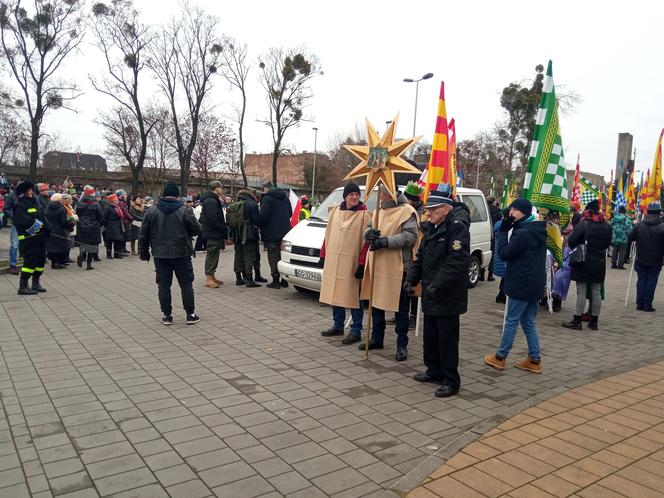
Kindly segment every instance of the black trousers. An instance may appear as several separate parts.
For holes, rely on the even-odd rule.
[[[161,309],[164,315],[172,315],[171,287],[174,273],[176,277],[181,291],[183,307],[187,314],[193,314],[195,310],[195,300],[193,287],[194,275],[191,257],[173,258],[174,259],[156,258],[154,259],[156,275],[156,282],[158,286],[158,296]]]
[[[27,280],[33,275],[38,277],[43,273],[46,260],[46,243],[43,237],[35,239],[28,238],[19,242],[19,251],[22,256],[24,261],[21,271],[21,279]]]
[[[445,316],[435,316],[424,314],[424,363],[427,368],[427,374],[432,377],[441,381],[442,385],[447,385],[454,389],[459,389],[461,381],[458,371],[459,355],[459,315]]]
[[[256,241],[248,240],[244,244],[235,242],[234,247],[234,273],[244,273],[245,279],[253,280],[253,270],[255,265],[258,245]]]

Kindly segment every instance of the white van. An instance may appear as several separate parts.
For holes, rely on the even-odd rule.
[[[343,187],[339,187],[330,194],[312,214],[310,219],[299,222],[283,239],[281,249],[281,259],[278,264],[278,269],[282,277],[290,283],[299,291],[307,290],[320,292],[323,271],[320,259],[320,250],[323,244],[329,208],[337,206],[342,202]],[[471,224],[470,230],[471,240],[471,255],[468,273],[468,285],[473,288],[479,279],[480,271],[489,265],[491,258],[491,242],[492,224],[487,204],[484,195],[480,190],[457,187],[457,194],[460,201],[466,204],[470,210]],[[370,212],[374,210],[377,196],[373,194],[366,205]],[[364,186],[360,186],[362,194],[364,196]]]

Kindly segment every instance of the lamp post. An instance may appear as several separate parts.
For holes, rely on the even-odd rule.
[[[317,145],[317,136],[318,128],[316,127],[312,127],[313,131],[315,132],[314,145],[313,169],[312,182],[312,188],[311,195],[312,201],[313,203],[315,188],[316,171],[316,167]]]
[[[413,136],[415,136],[416,130],[417,110],[418,104],[418,100],[419,82],[423,80],[429,79],[433,77],[433,73],[425,73],[421,78],[417,79],[406,78],[402,81],[409,83],[416,83],[415,104],[414,114],[413,131]]]

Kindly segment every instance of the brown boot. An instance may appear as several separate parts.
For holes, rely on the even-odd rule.
[[[484,356],[484,363],[496,369],[501,370],[505,370],[506,366],[506,362],[504,358],[500,360],[495,354]]]
[[[223,285],[223,281],[222,281],[218,279],[213,275],[211,276],[215,283],[219,284],[217,285],[219,286]]]
[[[525,359],[517,362],[513,365],[517,368],[528,371],[533,373],[540,374],[542,373],[541,361],[536,363],[531,360],[529,356]]]
[[[217,283],[212,275],[206,275],[205,287],[214,288],[218,288],[219,286],[219,284]]]

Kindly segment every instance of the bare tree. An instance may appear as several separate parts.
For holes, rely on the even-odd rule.
[[[176,167],[177,161],[174,144],[174,136],[172,124],[168,107],[160,104],[155,104],[149,108],[147,112],[149,121],[153,124],[153,128],[148,138],[148,148],[146,158],[146,165],[141,171],[145,192],[158,191],[166,175],[168,169]]]
[[[23,122],[21,123],[14,112],[10,109],[4,106],[0,106],[0,164],[4,164],[9,159],[10,155],[14,156],[18,153],[23,142],[24,144],[28,136]]]
[[[79,46],[83,38],[82,24],[78,0],[34,0],[34,8],[30,14],[23,6],[21,0],[8,0],[0,3],[0,30],[3,53],[25,99],[24,104],[30,120],[30,150],[29,173],[30,178],[35,179],[39,153],[40,130],[44,117],[49,110],[61,108],[71,109],[68,102],[80,96],[76,85],[55,76],[64,60]]]
[[[199,130],[199,123],[205,99],[212,86],[212,76],[216,74],[221,62],[223,44],[216,34],[218,22],[216,18],[207,14],[200,8],[184,3],[179,17],[172,20],[170,26],[164,27],[161,34],[152,45],[151,65],[160,87],[167,99],[169,105],[180,169],[181,190],[186,194],[191,168],[191,161]],[[185,111],[180,113],[179,109],[181,100],[185,102]]]
[[[131,142],[131,148],[122,151],[132,175],[132,193],[137,195],[140,176],[146,156],[148,136],[153,125],[146,120],[139,95],[139,78],[145,66],[144,56],[152,37],[149,27],[142,24],[131,0],[113,0],[112,4],[96,3],[93,7],[93,26],[96,36],[96,44],[102,53],[106,64],[106,74],[99,80],[90,75],[90,81],[96,90],[114,100],[117,107],[122,110],[122,120],[125,128],[131,128],[136,140]],[[113,112],[114,117],[118,117],[118,112]]]
[[[234,87],[240,90],[242,100],[237,113],[239,128],[239,155],[238,164],[242,177],[244,186],[248,187],[248,181],[244,166],[244,149],[243,130],[247,103],[246,80],[250,67],[246,59],[247,53],[247,45],[228,38],[225,44],[225,48],[222,53],[223,63],[223,74],[226,80]]]
[[[198,176],[203,178],[206,184],[210,182],[212,174],[220,169],[224,165],[228,165],[232,160],[233,148],[235,140],[232,130],[221,120],[216,116],[210,113],[206,113],[201,116],[199,124],[199,133],[192,156],[192,167],[197,172]]]
[[[318,58],[314,55],[305,53],[303,49],[293,49],[273,48],[259,58],[259,66],[261,70],[260,81],[266,92],[269,113],[268,118],[265,122],[271,129],[273,142],[272,175],[272,182],[277,183],[277,159],[284,152],[283,145],[283,137],[289,129],[298,125],[303,118],[303,113],[313,95],[310,86],[311,79],[320,72]]]
[[[139,150],[141,146],[141,140],[139,131],[135,127],[134,117],[129,110],[122,106],[116,104],[110,112],[101,113],[98,122],[104,129],[104,138],[107,143],[107,153],[114,162],[120,163],[121,167],[129,169],[132,173],[133,179],[133,173],[136,167],[135,162]]]

